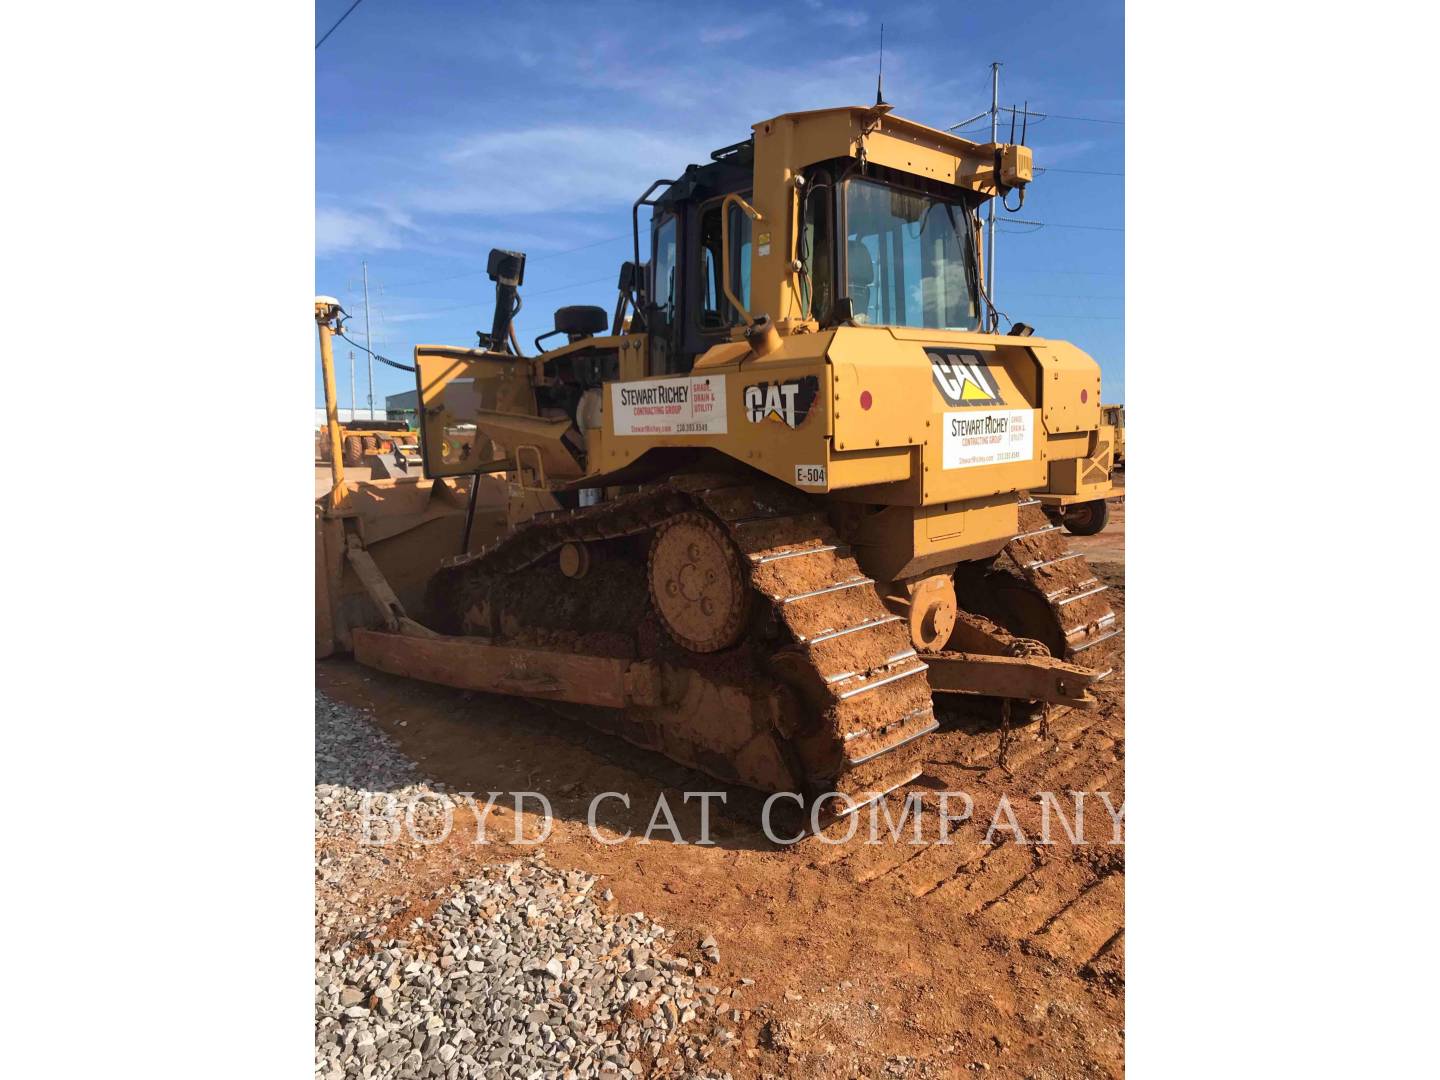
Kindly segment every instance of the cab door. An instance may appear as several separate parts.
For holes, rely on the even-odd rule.
[[[684,347],[687,371],[693,366],[694,360],[714,346],[730,341],[734,331],[744,320],[728,299],[720,279],[725,265],[722,226],[723,198],[716,198],[697,206],[694,216],[691,252],[686,265],[695,287],[687,292],[687,317]],[[744,303],[749,304],[751,240],[750,219],[737,208],[732,206],[729,226],[731,289]]]
[[[680,215],[673,211],[656,217],[652,225],[652,255],[649,266],[649,286],[646,319],[649,339],[650,373],[656,375],[678,370],[681,290],[680,271]]]

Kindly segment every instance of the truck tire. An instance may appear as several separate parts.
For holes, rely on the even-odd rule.
[[[1094,535],[1102,531],[1108,522],[1108,505],[1105,499],[1098,499],[1066,508],[1063,519],[1064,528],[1073,535],[1085,536]]]
[[[362,437],[352,435],[345,438],[343,445],[343,465],[357,467],[363,463],[364,449],[364,441]]]

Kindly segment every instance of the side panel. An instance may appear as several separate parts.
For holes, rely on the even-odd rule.
[[[418,417],[424,476],[431,478],[472,475],[482,463],[503,458],[503,454],[477,426],[476,419],[481,412],[497,412],[532,417],[537,413],[530,381],[530,361],[510,355],[440,346],[420,345],[414,351],[418,401]]]
[[[1102,423],[1100,402],[1101,380],[1099,365],[1082,351],[1064,341],[1038,341],[1030,348],[1041,367],[1040,397],[1045,428],[1052,434],[1096,430]]]
[[[825,354],[829,333],[789,336],[781,353],[770,359],[736,359],[716,365],[714,353],[735,356],[734,345],[720,345],[697,364],[691,373],[606,383],[603,398],[603,427],[592,441],[591,472],[611,472],[631,464],[651,450],[664,447],[710,447],[803,490],[823,491],[829,488],[831,385]]]
[[[1051,461],[1049,468],[1048,482],[1042,493],[1077,497],[1073,501],[1104,497],[1112,491],[1111,475],[1114,465],[1114,441],[1115,429],[1104,424],[1090,439],[1090,453],[1084,457],[1067,460]]]
[[[1036,365],[1028,348],[996,336],[922,329],[879,327],[839,329],[830,350],[835,382],[834,444],[837,453],[866,449],[872,452],[886,448],[909,459],[911,447],[919,446],[920,491],[910,501],[926,505],[971,500],[1042,485],[1046,476],[1047,444],[1036,407]]]

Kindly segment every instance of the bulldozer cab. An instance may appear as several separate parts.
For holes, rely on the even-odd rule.
[[[980,273],[979,207],[1002,186],[1023,185],[1030,177],[1027,147],[979,145],[894,118],[884,109],[841,109],[781,117],[757,126],[753,138],[715,151],[706,165],[690,165],[677,181],[658,181],[636,202],[636,263],[640,250],[638,217],[641,206],[651,207],[650,252],[634,328],[649,336],[647,375],[684,374],[710,348],[736,339],[757,316],[768,314],[782,332],[826,329],[840,324],[901,326],[964,331],[985,329]],[[762,259],[768,272],[754,273]]]
[[[647,375],[682,374],[691,371],[696,358],[714,346],[728,341],[746,322],[726,293],[740,296],[742,305],[749,294],[752,235],[750,218],[727,196],[748,196],[752,190],[754,150],[753,139],[713,152],[709,164],[689,166],[679,180],[668,182],[665,192],[651,202],[645,195],[635,206],[651,205],[650,240],[651,257],[644,272],[646,287],[638,319],[649,339]]]

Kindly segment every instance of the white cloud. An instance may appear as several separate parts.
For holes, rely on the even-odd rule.
[[[399,324],[403,323],[429,321],[440,316],[434,311],[413,311],[415,312],[387,313],[385,317],[387,322]],[[441,314],[455,309],[454,301],[441,301],[437,303],[449,305]],[[483,305],[478,304],[472,305],[478,308]]]
[[[756,30],[755,24],[749,23],[704,28],[700,31],[699,39],[702,44],[715,44],[739,41],[751,36]]]
[[[427,157],[424,177],[416,177],[405,204],[427,212],[506,215],[588,210],[629,204],[659,175],[676,176],[688,162],[707,160],[709,151],[727,141],[723,134],[690,133],[674,135],[623,127],[590,127],[562,125],[448,138]]]
[[[321,146],[317,155],[322,187],[349,194],[347,201],[322,200],[332,214],[318,223],[320,253],[369,247],[453,252],[467,235],[524,250],[543,250],[542,235],[566,233],[550,246],[575,246],[564,224],[546,221],[544,215],[561,215],[592,226],[597,237],[629,230],[629,205],[655,178],[678,176],[689,163],[704,163],[713,149],[747,138],[754,123],[788,112],[866,103],[873,98],[877,56],[867,47],[838,54],[800,56],[778,69],[741,49],[693,50],[696,35],[740,38],[740,29],[718,24],[645,40],[606,27],[576,40],[564,64],[549,70],[551,97],[508,130],[496,130],[460,108],[419,128],[404,128]],[[886,55],[886,96],[902,115],[941,126],[960,118],[972,81],[912,68],[902,48]],[[581,107],[582,102],[607,100],[617,93],[629,104],[596,126],[577,122],[576,115],[605,117],[605,109]],[[809,19],[864,23],[865,14],[817,5]]]
[[[1094,140],[1076,140],[1048,143],[1036,138],[1033,126],[1028,133],[1028,141],[1032,147],[1036,166],[1059,165],[1064,162],[1073,160],[1087,153],[1097,145]],[[1002,140],[1008,138],[1009,130],[1008,126],[1002,126],[1001,133]]]
[[[407,215],[384,210],[365,211],[347,210],[334,207],[320,207],[316,213],[316,248],[318,254],[325,255],[349,251],[370,251],[400,249],[409,245],[413,228]]]
[[[828,9],[821,12],[817,20],[820,24],[836,25],[854,29],[864,25],[868,20],[868,16],[864,11]]]
[[[868,20],[868,13],[852,9],[839,9],[827,7],[821,0],[805,0],[806,6],[813,11],[819,13],[814,17],[815,21],[823,25],[838,25],[853,29],[864,25]]]

